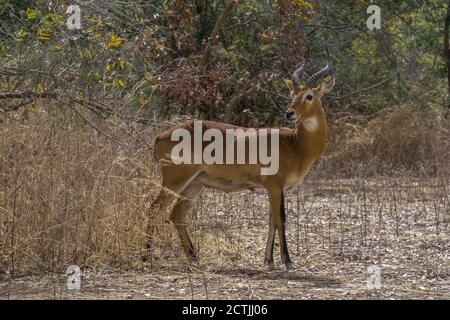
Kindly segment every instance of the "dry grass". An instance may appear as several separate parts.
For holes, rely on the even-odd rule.
[[[13,272],[50,271],[60,272],[69,264],[75,263],[81,266],[108,264],[129,265],[140,253],[143,239],[142,226],[146,216],[145,211],[155,192],[155,180],[152,172],[151,153],[139,139],[150,139],[153,130],[139,131],[140,136],[126,128],[119,127],[113,132],[113,122],[105,124],[102,129],[130,146],[138,144],[142,147],[127,150],[101,135],[77,118],[73,118],[64,113],[52,116],[40,112],[29,115],[27,120],[22,114],[14,120],[6,120],[7,125],[1,126],[0,159],[0,270]]]
[[[199,249],[200,262],[188,272],[174,229],[163,215],[155,215],[157,237],[151,262],[144,264],[142,259],[147,209],[159,190],[148,146],[157,129],[134,125],[126,126],[113,119],[98,125],[100,129],[130,148],[118,145],[75,116],[56,110],[51,113],[38,110],[1,118],[0,136],[0,297],[157,298],[234,298],[413,297],[449,297],[449,176],[444,163],[448,163],[448,139],[442,126],[435,131],[430,119],[419,114],[401,112],[372,122],[365,130],[354,130],[353,134],[335,127],[331,140],[335,145],[301,188],[288,196],[288,235],[290,251],[299,268],[294,273],[268,272],[262,264],[267,224],[267,202],[263,193],[227,194],[211,191],[205,193],[191,217],[190,226],[194,242]],[[78,264],[86,273],[82,293],[73,296],[64,290],[64,272],[70,264]],[[381,265],[383,272],[383,291],[370,293],[365,289],[366,267],[372,264]],[[390,179],[375,174],[390,168],[387,172],[421,170],[421,178],[404,176]],[[358,179],[323,178],[324,173],[340,165],[340,173],[354,172]],[[336,138],[339,130],[349,136],[343,142]],[[435,169],[427,170],[431,162]]]
[[[364,118],[341,118],[331,122],[330,148],[323,160],[323,171],[328,175],[332,174],[369,177],[367,176],[391,175],[392,173],[413,176],[423,176],[447,174],[446,168],[450,163],[450,131],[449,121],[442,118],[442,112],[439,106],[432,106],[421,108],[410,106],[402,106],[387,114],[368,121]]]

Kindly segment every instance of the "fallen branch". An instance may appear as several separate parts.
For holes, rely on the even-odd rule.
[[[52,92],[49,92],[37,93],[33,91],[24,91],[22,92],[16,92],[0,93],[0,99],[11,99],[32,98],[55,98],[57,97],[56,93]]]
[[[127,122],[133,122],[148,125],[162,127],[168,126],[166,124],[143,118],[129,117],[124,117],[111,107],[102,102],[86,99],[75,98],[66,94],[62,96],[56,92],[49,92],[37,93],[33,91],[23,91],[21,92],[16,92],[0,93],[0,99],[26,99],[26,100],[17,104],[8,106],[0,107],[0,112],[5,113],[18,110],[20,108],[30,104],[38,98],[47,98],[56,99],[61,103],[65,103],[62,98],[67,99],[80,105],[86,108],[100,117],[105,118],[105,115],[112,116],[116,116]],[[80,114],[72,108],[70,108],[78,114]]]
[[[4,113],[10,112],[12,111],[16,111],[21,107],[31,104],[35,99],[33,98],[17,104],[4,107],[0,108],[0,111]]]

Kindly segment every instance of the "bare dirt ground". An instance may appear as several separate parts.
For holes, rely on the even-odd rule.
[[[300,189],[289,193],[287,200],[288,240],[291,257],[297,268],[288,272],[280,265],[278,246],[274,247],[277,270],[270,271],[262,264],[267,231],[268,205],[264,193],[225,194],[212,191],[206,192],[189,222],[193,241],[199,249],[199,262],[189,265],[184,260],[179,247],[159,248],[150,263],[136,263],[133,268],[101,266],[96,269],[83,268],[82,291],[67,291],[66,277],[62,274],[0,276],[0,299],[362,299],[450,299],[450,212],[448,182],[441,179],[432,179],[425,181],[379,179],[375,181],[353,181],[340,179],[306,183]],[[367,286],[371,265],[381,271],[380,288],[374,289]],[[160,232],[172,232],[174,241],[178,241],[168,223]]]

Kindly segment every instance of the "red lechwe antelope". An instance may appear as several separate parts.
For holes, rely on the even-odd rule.
[[[172,149],[178,142],[170,140],[173,130],[182,128],[194,134],[194,122],[190,120],[160,134],[155,141],[155,157],[160,166],[162,177],[162,190],[152,206],[152,211],[159,210],[162,215],[176,199],[170,217],[177,230],[184,251],[188,257],[194,260],[198,257],[187,232],[185,217],[203,189],[209,187],[229,192],[262,188],[266,190],[270,204],[269,230],[265,252],[265,261],[271,269],[274,268],[273,251],[276,230],[278,230],[281,259],[288,269],[293,267],[288,252],[285,231],[285,217],[284,196],[287,191],[296,187],[303,179],[315,161],[325,150],[327,138],[327,124],[321,100],[322,96],[330,92],[335,84],[335,79],[331,76],[326,77],[318,87],[312,87],[313,83],[320,77],[329,71],[331,67],[330,58],[325,67],[310,77],[304,86],[300,84],[300,76],[304,71],[306,60],[305,58],[302,66],[293,73],[293,80],[285,80],[290,92],[292,101],[286,112],[286,119],[296,121],[296,129],[279,128],[279,168],[277,173],[273,175],[260,175],[261,164],[174,164],[171,160],[170,154]],[[213,128],[219,130],[224,134],[227,129],[236,129],[240,127],[223,123],[207,121],[202,121],[202,131]],[[149,223],[148,230],[149,240],[152,228]],[[205,149],[205,142],[201,148]],[[150,239],[148,244],[150,248]]]

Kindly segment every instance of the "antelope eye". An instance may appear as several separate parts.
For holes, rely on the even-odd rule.
[[[307,94],[306,99],[310,101],[313,100],[313,96],[312,95],[308,95]]]

